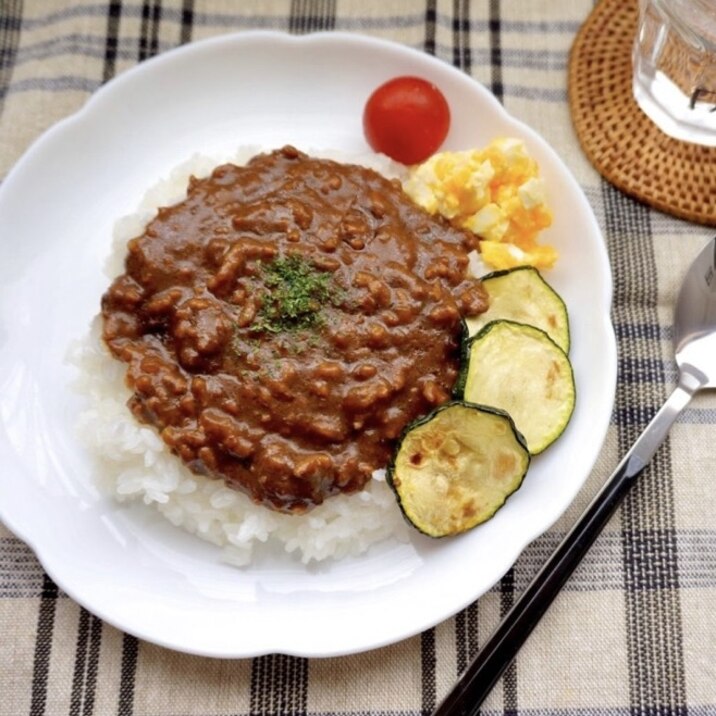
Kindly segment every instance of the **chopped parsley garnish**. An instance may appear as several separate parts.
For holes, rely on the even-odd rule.
[[[336,305],[341,299],[342,290],[334,284],[332,273],[317,269],[311,261],[299,255],[293,254],[275,260],[261,266],[260,276],[264,289],[261,294],[261,307],[250,330],[254,332],[281,333],[279,332],[316,328],[323,324],[322,307],[328,304]]]

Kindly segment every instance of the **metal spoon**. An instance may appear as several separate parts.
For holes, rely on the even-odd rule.
[[[481,704],[588,550],[638,476],[645,468],[665,438],[676,418],[699,389],[716,387],[716,237],[703,249],[692,264],[682,284],[676,307],[673,333],[676,362],[679,368],[678,385],[559,546],[541,569],[467,668],[453,688],[433,712],[433,716],[476,715]]]

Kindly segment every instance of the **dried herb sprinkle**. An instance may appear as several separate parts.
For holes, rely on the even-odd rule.
[[[329,303],[335,305],[340,301],[341,290],[334,282],[330,272],[320,270],[309,260],[299,255],[291,254],[284,257],[280,257],[260,267],[260,276],[264,289],[261,294],[261,307],[250,330],[254,332],[281,333],[279,332],[316,328],[323,324],[322,307]]]

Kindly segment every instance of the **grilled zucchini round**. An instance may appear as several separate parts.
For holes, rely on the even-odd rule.
[[[386,480],[395,492],[403,514],[418,530],[432,537],[442,537],[462,533],[491,518],[523,481],[530,462],[530,455],[524,439],[519,433],[509,415],[498,409],[461,401],[453,401],[444,404],[406,428],[402,435],[393,459],[388,466]]]
[[[482,278],[482,282],[490,297],[490,305],[487,311],[476,317],[467,319],[470,335],[474,335],[491,321],[504,319],[535,326],[546,332],[565,353],[569,353],[570,337],[567,309],[561,297],[551,288],[534,267],[523,266],[491,273]]]
[[[518,429],[525,438],[531,455],[535,455],[543,451],[561,435],[570,420],[575,404],[575,386],[572,368],[566,353],[543,331],[533,326],[505,320],[490,322],[469,341],[469,355],[464,382],[464,400],[496,407],[509,413]]]

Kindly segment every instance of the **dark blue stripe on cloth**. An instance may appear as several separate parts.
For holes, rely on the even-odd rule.
[[[91,93],[97,90],[101,83],[99,79],[68,75],[53,77],[44,77],[30,78],[14,82],[4,94],[0,88],[0,101],[7,96],[22,92],[35,91],[43,91],[56,92],[72,90],[76,90]]]
[[[58,588],[48,576],[44,576],[35,634],[35,640],[32,683],[32,696],[30,706],[30,716],[42,716],[45,712],[47,701],[50,664],[52,650]]]
[[[243,16],[214,12],[195,11],[193,17],[194,25],[249,27],[256,28],[287,28],[288,17],[279,17],[248,12]],[[424,13],[420,13],[375,17],[336,18],[335,28],[343,30],[396,29],[424,25]],[[23,29],[27,31],[43,28],[76,18],[106,17],[107,8],[105,3],[78,5],[49,13],[43,17],[25,18],[22,22]],[[529,34],[533,33],[573,35],[580,28],[580,21],[550,21],[501,20],[502,33]],[[182,23],[183,15],[181,8],[167,7],[162,9],[162,21]],[[141,20],[142,3],[125,3],[123,7],[123,16]],[[468,31],[482,33],[489,31],[489,21],[471,19],[468,23]],[[447,29],[452,29],[453,18],[451,14],[436,12],[435,23]],[[11,28],[20,28],[20,17],[10,17],[8,23]]]
[[[684,410],[677,418],[676,423],[686,425],[697,425],[712,426],[716,427],[716,409],[702,408],[695,408],[691,407]],[[623,420],[632,420],[643,427],[656,413],[662,407],[660,405],[642,406],[638,413],[629,409],[615,409],[611,417],[610,423],[613,425],[618,424]]]
[[[624,579],[627,668],[630,704],[635,715],[663,709],[663,713],[684,714],[686,704],[684,646],[679,599],[679,564],[676,537],[676,514],[671,442],[666,440],[627,496],[620,508]],[[656,257],[649,210],[616,190],[612,185],[603,182],[605,227],[614,283],[613,315],[619,323],[658,324],[659,289]],[[654,412],[645,415],[642,406],[663,403],[666,397],[666,377],[663,372],[650,379],[631,382],[620,379],[616,394],[617,432],[619,451],[626,453]],[[642,366],[663,367],[662,346],[656,341],[623,341],[619,347],[621,356],[639,359]]]
[[[619,341],[628,339],[665,340],[671,340],[672,334],[671,326],[662,326],[658,324],[650,323],[615,323],[614,326],[615,333]]]
[[[623,407],[615,407],[614,414],[618,424],[623,425],[636,426],[636,428],[643,428],[653,417],[661,406],[659,405],[652,405],[637,404],[633,405],[627,405]]]
[[[13,66],[17,67],[32,61],[43,60],[62,55],[73,55],[103,59],[105,55],[105,37],[74,33],[26,45],[19,50]],[[526,66],[533,70],[564,71],[566,64],[562,53],[544,52],[537,52],[521,49],[502,49],[503,66],[518,68]],[[117,53],[118,58],[127,60],[136,58],[136,47],[139,41],[137,37],[126,36],[118,40]],[[490,51],[478,47],[471,50],[472,62],[482,66],[490,61]],[[436,43],[436,53],[443,57],[454,51],[452,46]],[[176,45],[166,42],[158,42],[158,51],[163,52],[171,49]],[[10,53],[7,48],[0,48],[0,65],[7,60]]]
[[[633,358],[625,357],[619,359],[618,369],[620,380],[627,383],[650,382],[661,382],[664,380],[666,361],[657,358],[641,357],[635,357]]]

